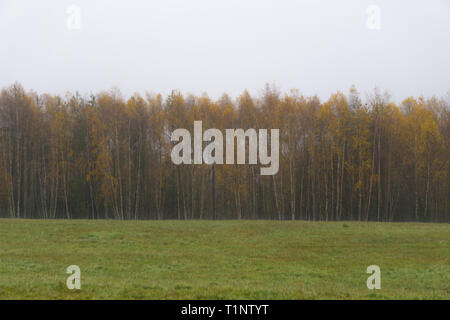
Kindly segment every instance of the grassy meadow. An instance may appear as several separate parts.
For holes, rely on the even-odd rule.
[[[158,221],[16,220],[0,219],[0,299],[450,299],[450,224],[269,221]],[[381,290],[369,290],[366,285],[367,278],[366,267],[375,264],[381,267]],[[81,290],[69,290],[66,286],[68,265],[78,265],[81,269]]]

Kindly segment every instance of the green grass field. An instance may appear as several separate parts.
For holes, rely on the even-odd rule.
[[[85,221],[0,220],[0,299],[450,299],[450,224],[388,223],[239,221]],[[81,269],[81,290],[69,290],[66,286],[66,267],[77,264]],[[369,290],[366,285],[367,276],[366,269],[372,263],[381,267],[381,290]]]

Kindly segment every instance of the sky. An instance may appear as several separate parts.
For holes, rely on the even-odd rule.
[[[441,97],[450,91],[450,0],[397,0],[393,1],[339,0],[155,0],[149,1],[127,0],[106,1],[96,0],[0,0],[0,88],[18,81],[28,90],[32,89],[40,93],[64,94],[68,91],[86,94],[117,87],[127,96],[148,91],[166,95],[174,89],[199,95],[205,92],[216,99],[224,92],[236,97],[246,89],[255,95],[259,94],[266,83],[274,84],[284,93],[295,87],[304,95],[317,95],[324,100],[337,91],[347,93],[353,83],[363,96],[376,88],[389,91],[394,102],[410,96]]]

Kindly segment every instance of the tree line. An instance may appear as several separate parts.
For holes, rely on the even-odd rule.
[[[87,96],[69,93],[64,96],[27,92],[17,83],[2,89],[0,96],[0,216],[5,218],[132,219],[294,219],[335,221],[344,220],[380,221],[450,221],[450,189],[449,170],[450,148],[450,99],[440,98],[408,97],[398,105],[391,101],[388,94],[376,90],[364,100],[353,86],[347,94],[338,92],[322,103],[317,96],[305,97],[296,89],[284,94],[268,84],[258,96],[252,96],[245,90],[236,100],[225,94],[217,101],[206,96],[185,95],[175,90],[165,98],[158,94],[134,95],[126,100],[117,88]],[[169,156],[174,143],[170,141],[171,132],[179,127],[192,131],[194,120],[202,120],[205,128],[227,129],[232,128],[280,128],[280,167],[277,175],[261,176],[257,165],[174,165]]]

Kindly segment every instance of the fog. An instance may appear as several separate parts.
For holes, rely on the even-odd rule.
[[[408,96],[441,96],[450,90],[450,2],[445,0],[415,1],[352,1],[224,0],[80,1],[58,1],[0,0],[0,86],[4,87],[18,81],[28,90],[64,94],[67,90],[88,93],[117,86],[126,95],[148,91],[168,94],[174,88],[186,93],[201,94],[205,92],[216,99],[224,92],[236,97],[245,89],[257,95],[266,82],[273,83],[283,92],[296,87],[305,95],[318,94],[323,100],[338,90],[347,92],[353,83],[363,95],[376,87],[389,91],[393,99],[398,101]],[[370,5],[375,5],[380,11],[372,25],[373,12],[367,10]]]

